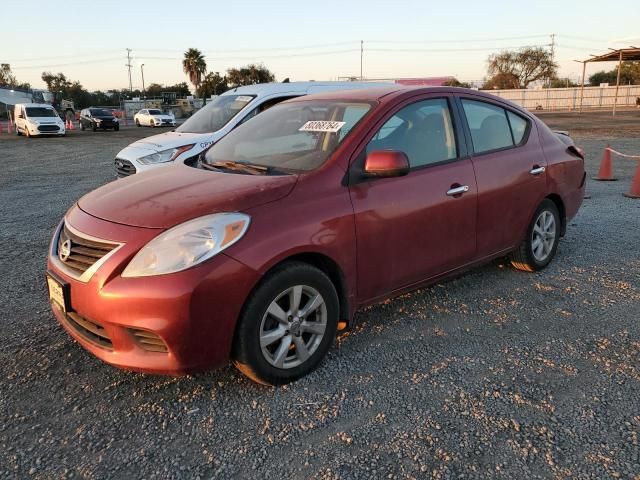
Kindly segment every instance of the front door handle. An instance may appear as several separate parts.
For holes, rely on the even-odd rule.
[[[462,186],[453,187],[448,190],[446,194],[448,196],[456,196],[461,195],[469,191],[469,187],[466,185],[460,185]]]
[[[536,176],[541,174],[545,172],[546,168],[547,167],[541,166],[534,166],[530,171],[529,173],[532,175]]]

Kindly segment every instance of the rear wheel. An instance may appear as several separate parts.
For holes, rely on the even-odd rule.
[[[117,126],[114,126],[114,131],[119,131],[119,125],[115,125]]]
[[[80,130],[83,131],[85,130],[85,127],[83,122],[81,121],[79,122],[80,126]]]
[[[558,210],[554,202],[546,198],[540,205],[536,211],[527,231],[527,236],[518,249],[511,254],[511,263],[517,269],[532,272],[540,270],[546,267],[551,261],[556,253],[560,237],[561,224]]]
[[[141,127],[139,120],[136,118],[135,121],[135,123],[137,127]]]
[[[339,312],[338,296],[330,279],[321,271],[307,264],[295,262],[286,264],[278,268],[257,288],[247,302],[237,328],[233,354],[234,364],[243,373],[258,383],[277,385],[291,382],[313,371],[325,356],[335,337]]]

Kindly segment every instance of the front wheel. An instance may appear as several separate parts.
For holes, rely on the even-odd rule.
[[[114,131],[119,131],[119,125],[117,125],[114,127]]]
[[[135,123],[137,127],[141,127],[141,125],[138,119],[136,117],[135,122]]]
[[[15,125],[15,132],[17,136],[22,136],[22,131],[21,133],[17,125]]]
[[[546,267],[554,257],[556,253],[560,237],[561,225],[558,209],[553,201],[545,199],[540,205],[536,211],[527,231],[527,236],[518,249],[511,253],[511,263],[517,269],[530,272],[538,271]]]
[[[97,126],[94,122],[92,125],[92,131],[95,132],[97,131]]]
[[[291,382],[313,371],[323,359],[335,338],[339,313],[338,297],[334,286],[326,274],[314,267],[304,263],[295,262],[283,265],[270,274],[253,293],[246,304],[237,327],[233,349],[234,364],[240,371],[258,383],[276,385]]]

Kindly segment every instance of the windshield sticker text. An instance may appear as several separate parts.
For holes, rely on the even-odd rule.
[[[339,131],[346,123],[341,121],[307,121],[298,131],[305,132],[324,132],[335,133]]]

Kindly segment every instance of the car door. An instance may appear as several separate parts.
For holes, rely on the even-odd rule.
[[[459,104],[473,151],[472,161],[475,169],[478,192],[478,220],[477,243],[479,256],[487,256],[513,248],[521,241],[535,210],[544,197],[546,189],[546,161],[541,151],[534,123],[523,114],[504,105],[492,102],[485,98],[468,95],[459,96]]]
[[[456,125],[460,123],[450,99],[446,97],[422,96],[402,104],[377,124],[351,169],[357,171],[369,152],[381,150],[399,150],[407,155],[411,168],[406,176],[390,178],[365,178],[358,181],[350,181],[350,193],[354,210],[357,242],[358,296],[361,301],[371,300],[454,269],[470,261],[475,256],[476,206],[476,189],[473,167],[466,153],[465,140],[457,134]]]

